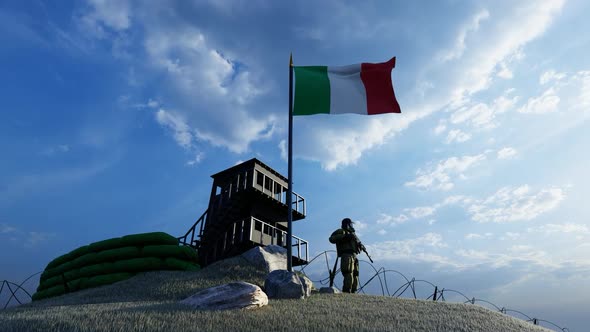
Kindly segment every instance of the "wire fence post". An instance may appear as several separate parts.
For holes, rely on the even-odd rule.
[[[433,301],[436,301],[437,299],[437,292],[438,290],[436,285],[435,288],[433,296]]]

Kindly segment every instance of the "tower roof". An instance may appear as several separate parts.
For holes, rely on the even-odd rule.
[[[214,174],[210,176],[215,179],[222,178],[229,176],[231,176],[237,172],[240,172],[253,169],[256,164],[261,166],[287,183],[288,179],[267,165],[256,158],[249,159],[251,160],[246,161],[224,170]]]

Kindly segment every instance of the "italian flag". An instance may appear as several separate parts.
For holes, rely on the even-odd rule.
[[[391,75],[392,70],[395,66],[395,56],[391,60],[381,63],[366,63],[344,66],[294,66],[295,82],[295,92],[293,110],[293,115],[332,114],[355,113],[369,115],[388,113],[401,113],[399,105],[395,97]]]

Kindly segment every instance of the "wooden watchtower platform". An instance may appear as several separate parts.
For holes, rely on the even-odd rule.
[[[240,254],[256,246],[263,246],[272,244],[287,247],[287,179],[279,173],[257,159],[254,158],[213,175],[213,183],[208,208],[203,214],[179,241],[182,244],[191,246],[198,250],[200,265],[205,266],[218,260]],[[308,263],[308,242],[298,237],[292,236],[293,267]],[[305,201],[303,197],[293,192],[292,203],[292,220],[297,221],[305,218],[306,210]]]

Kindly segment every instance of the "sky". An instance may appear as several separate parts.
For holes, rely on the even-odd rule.
[[[43,269],[50,260],[87,243],[134,233],[163,231],[180,237],[207,208],[213,174],[254,157],[287,175],[288,63],[291,51],[295,65],[346,65],[363,62],[382,62],[397,56],[392,78],[402,114],[369,115],[319,115],[294,118],[293,189],[307,200],[307,219],[294,223],[294,234],[310,242],[310,256],[335,248],[326,239],[349,216],[377,265],[450,289],[568,327],[572,331],[583,331],[590,297],[590,214],[585,198],[589,196],[590,83],[590,24],[585,17],[590,5],[583,1],[325,1],[106,1],[5,1],[0,3],[0,279],[18,282]],[[361,261],[361,281],[373,275],[368,265]],[[326,268],[310,266],[312,277]],[[38,279],[33,279],[25,287],[34,291]]]

